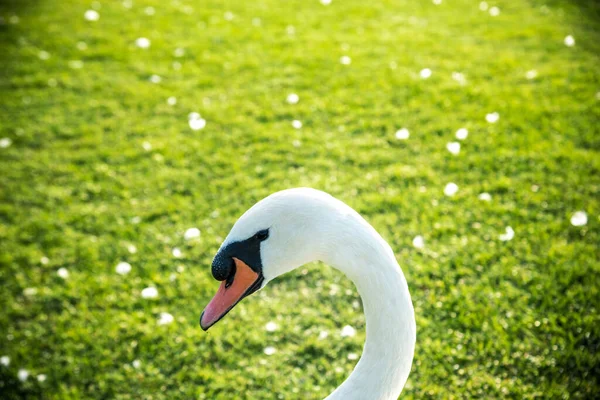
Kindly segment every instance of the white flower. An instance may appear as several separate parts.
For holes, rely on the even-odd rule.
[[[486,121],[489,123],[496,123],[499,119],[499,113],[495,112],[491,113],[486,114]]]
[[[588,220],[587,215],[584,211],[576,211],[572,216],[570,220],[571,224],[574,226],[582,226],[586,225]]]
[[[84,14],[84,18],[89,21],[98,21],[100,17],[98,12],[94,10],[87,10]]]
[[[297,104],[299,101],[299,97],[298,95],[294,93],[291,93],[287,96],[286,101],[290,104]]]
[[[330,287],[329,295],[332,296],[336,296],[339,292],[339,286],[335,284],[331,284]]]
[[[57,270],[57,274],[60,278],[64,279],[67,279],[69,276],[69,271],[65,268],[60,268]]]
[[[456,142],[449,142],[446,147],[449,152],[455,155],[459,154],[461,146],[460,143]]]
[[[185,50],[182,48],[176,48],[173,53],[175,57],[183,57],[185,54]]]
[[[302,128],[302,124],[303,125],[301,121],[297,120],[293,120],[292,122],[292,126],[296,129],[298,129]]]
[[[331,1],[333,0],[320,0],[321,4],[326,5],[332,4],[331,3]]]
[[[174,248],[173,247],[172,252],[173,257],[177,258],[181,258],[183,254],[179,248]]]
[[[340,333],[342,337],[351,337],[355,336],[356,332],[356,330],[351,326],[347,325],[342,328],[341,333]]]
[[[154,287],[148,287],[144,289],[143,289],[141,293],[142,298],[149,299],[155,298],[158,297],[158,290]]]
[[[492,199],[491,195],[489,193],[485,192],[484,192],[480,194],[479,193],[478,199],[484,201],[491,201]]]
[[[158,325],[164,325],[171,324],[174,320],[174,318],[170,313],[164,312],[160,314],[158,322]]]
[[[128,262],[125,262],[123,261],[118,263],[115,269],[117,273],[121,275],[125,275],[129,273],[131,271],[132,267]]]
[[[203,129],[206,125],[206,121],[204,119],[200,118],[200,119],[191,120],[189,121],[189,125],[192,130],[199,130]]]
[[[567,35],[564,40],[564,44],[569,47],[573,47],[575,44],[575,40],[573,36],[571,35]]]
[[[37,377],[38,382],[42,382],[46,381],[47,377],[45,374],[39,374]]]
[[[146,141],[145,140],[142,144],[142,148],[146,151],[148,151],[152,150],[152,146],[150,142]]]
[[[141,361],[137,359],[132,362],[132,366],[137,369],[141,367]]]
[[[466,128],[461,128],[457,130],[455,135],[458,140],[463,140],[467,138],[469,132],[468,131]]]
[[[536,70],[531,70],[526,72],[526,77],[528,80],[532,80],[536,78],[538,74]]]
[[[173,106],[177,104],[177,98],[173,96],[172,96],[167,99],[167,104],[171,106]]]
[[[395,135],[396,139],[400,140],[404,140],[408,139],[410,135],[409,130],[405,128],[402,128],[397,131],[396,131]]]
[[[48,257],[44,256],[42,258],[41,256],[40,262],[41,264],[46,265],[50,262],[49,261]]]
[[[234,15],[232,12],[228,11],[224,13],[224,19],[228,21],[229,21],[233,20],[235,16]]]
[[[459,188],[458,187],[456,184],[451,182],[446,185],[444,189],[444,194],[447,196],[453,196],[457,193]]]
[[[192,130],[199,130],[203,129],[206,125],[206,120],[202,118],[201,117],[199,113],[193,112],[194,113],[190,113],[188,117],[189,121],[189,125]]]
[[[137,252],[137,249],[135,245],[131,244],[130,243],[127,247],[127,251],[128,249],[129,253],[134,254]]]
[[[500,235],[499,238],[502,241],[509,241],[513,239],[514,237],[515,232],[514,231],[509,225],[505,230],[505,233]]]
[[[432,73],[431,69],[427,68],[420,70],[420,77],[423,79],[428,79],[430,76],[431,78]]]
[[[0,364],[4,366],[9,366],[10,362],[10,357],[6,356],[2,356],[1,358],[0,356]]]
[[[265,326],[266,331],[270,332],[274,332],[276,329],[277,331],[278,325],[274,322],[268,322]]]
[[[424,248],[425,245],[424,238],[420,235],[414,237],[412,243],[414,247],[420,249]]]
[[[150,81],[151,82],[156,84],[161,82],[162,80],[162,78],[158,75],[155,74],[151,75],[149,79]]]
[[[466,83],[466,79],[464,74],[459,72],[452,72],[452,79],[463,85]]]
[[[488,9],[488,3],[484,1],[481,1],[479,5],[479,9],[482,11],[487,11]]]
[[[4,138],[0,139],[0,148],[7,148],[11,146],[12,144],[12,140],[9,138]]]
[[[268,355],[268,356],[272,355],[276,353],[276,349],[274,347],[270,346],[269,346],[264,349],[264,354]]]
[[[137,47],[144,49],[145,49],[149,48],[151,44],[150,40],[144,37],[139,37],[141,38],[136,39],[135,43]]]
[[[494,17],[498,16],[500,13],[500,9],[498,7],[494,6],[489,9],[489,14]]]
[[[201,233],[199,229],[194,227],[186,230],[186,231],[184,234],[184,238],[185,240],[189,240],[200,237]]]
[[[323,340],[327,338],[329,334],[327,333],[329,332],[322,330],[324,331],[320,331],[319,336],[318,335],[319,340]]]
[[[42,60],[48,60],[50,57],[50,53],[48,53],[48,52],[43,50],[38,53],[38,57]]]
[[[358,359],[358,355],[355,353],[349,353],[347,357],[349,361],[350,360],[356,360]]]
[[[38,291],[37,288],[31,287],[23,289],[23,293],[24,295],[29,297],[34,296],[36,295]]]
[[[350,65],[351,63],[351,58],[348,56],[342,56],[340,59],[341,64],[346,65]]]
[[[29,373],[27,370],[23,369],[19,369],[18,374],[18,379],[23,382],[24,382],[28,379],[29,375]]]
[[[83,68],[84,64],[83,61],[79,60],[72,60],[68,62],[70,68],[75,69],[79,69]]]

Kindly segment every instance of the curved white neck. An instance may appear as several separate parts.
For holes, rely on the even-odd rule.
[[[416,337],[416,327],[413,308],[407,284],[403,274],[390,247],[373,228],[354,210],[342,202],[323,192],[306,188],[298,188],[278,192],[259,202],[245,213],[235,224],[223,245],[251,237],[260,229],[270,228],[269,239],[261,244],[261,258],[263,266],[263,287],[271,280],[308,262],[320,260],[340,270],[354,282],[362,298],[366,317],[366,341],[361,359],[348,379],[325,400],[396,400],[405,384],[411,369]]]
[[[344,273],[353,281],[362,297],[366,319],[366,340],[362,356],[351,375],[325,400],[357,400],[361,399],[380,400],[396,400],[405,384],[411,369],[416,338],[416,327],[413,307],[406,281],[390,247],[381,237],[362,217],[353,211],[344,213],[343,218],[335,218],[337,227],[335,235],[329,237],[335,243],[334,250],[323,253],[321,259],[325,262]]]

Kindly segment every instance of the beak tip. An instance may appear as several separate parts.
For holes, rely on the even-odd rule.
[[[206,332],[210,327],[210,325],[206,326],[204,325],[202,320],[204,315],[204,311],[203,311],[200,317],[199,322],[201,329]]]
[[[235,280],[230,281],[226,280],[221,281],[218,291],[202,312],[199,321],[200,326],[202,330],[206,331],[221,319],[237,304],[245,297],[257,290],[263,279],[261,274],[253,270],[246,264],[237,258],[233,258],[235,265]]]

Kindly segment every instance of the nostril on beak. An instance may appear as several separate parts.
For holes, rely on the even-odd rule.
[[[236,265],[237,264],[233,263],[233,267],[231,270],[229,275],[226,279],[225,288],[227,288],[231,286],[235,277],[236,271]]]
[[[223,281],[229,278],[235,270],[235,264],[233,259],[228,257],[222,257],[218,256],[213,260],[212,267],[212,274],[215,279],[219,281]]]

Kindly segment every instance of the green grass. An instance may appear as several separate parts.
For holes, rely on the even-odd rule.
[[[365,320],[352,282],[325,265],[315,264],[281,278],[241,304],[207,334],[199,330],[198,317],[218,285],[210,275],[210,260],[237,217],[255,202],[276,190],[306,185],[327,191],[357,209],[391,244],[409,282],[417,317],[418,337],[414,366],[402,398],[572,398],[593,398],[600,390],[600,258],[600,8],[592,1],[488,1],[501,9],[496,18],[479,9],[479,1],[447,0],[437,6],[428,1],[333,1],[328,7],[315,0],[202,1],[134,0],[130,10],[119,1],[103,1],[96,23],[83,18],[93,1],[9,1],[0,3],[0,138],[9,138],[13,145],[0,149],[0,356],[10,356],[10,366],[0,366],[0,397],[62,399],[275,399],[322,399],[343,381],[356,363],[347,354],[361,352]],[[445,147],[460,126],[470,129],[459,155],[451,155]],[[190,130],[186,116],[195,110],[208,121],[203,131]],[[572,213],[585,210],[589,222],[580,228],[569,224]],[[199,240],[184,242],[183,231],[196,225],[203,232]],[[124,277],[114,272],[118,261],[131,262],[132,272]],[[338,334],[346,323],[358,329],[356,337],[341,339]],[[176,319],[171,325],[157,326],[158,314],[169,311]],[[139,294],[148,285],[159,289],[158,299],[143,299]],[[442,190],[449,181],[460,186],[455,197],[445,197]],[[393,135],[402,126],[410,130],[410,139],[401,142]],[[144,51],[134,45],[138,37],[149,37],[152,46]],[[517,232],[510,242],[498,240],[508,225]],[[415,235],[425,237],[425,249],[411,246]],[[289,92],[301,96],[296,106],[285,102]],[[498,111],[500,120],[490,125],[484,116]],[[19,368],[31,372],[25,383],[17,378]],[[465,74],[465,85],[451,78],[453,71]],[[434,71],[429,80],[418,77],[424,67]],[[567,34],[575,37],[574,48],[562,44]],[[275,333],[264,330],[270,320],[279,324]],[[478,200],[480,192],[490,192],[492,202]],[[69,270],[68,280],[56,275],[59,267]],[[271,357],[262,352],[267,345],[278,349]],[[300,131],[291,127],[294,118],[304,122]],[[339,63],[343,54],[352,57],[350,66]],[[148,81],[153,73],[162,77],[160,84]],[[177,260],[171,253],[176,246],[184,255]],[[538,71],[534,80],[525,78],[529,70]],[[174,55],[176,47],[186,50],[182,58]],[[166,104],[169,96],[177,97],[176,106]],[[151,17],[143,11],[150,5],[156,9]]]

